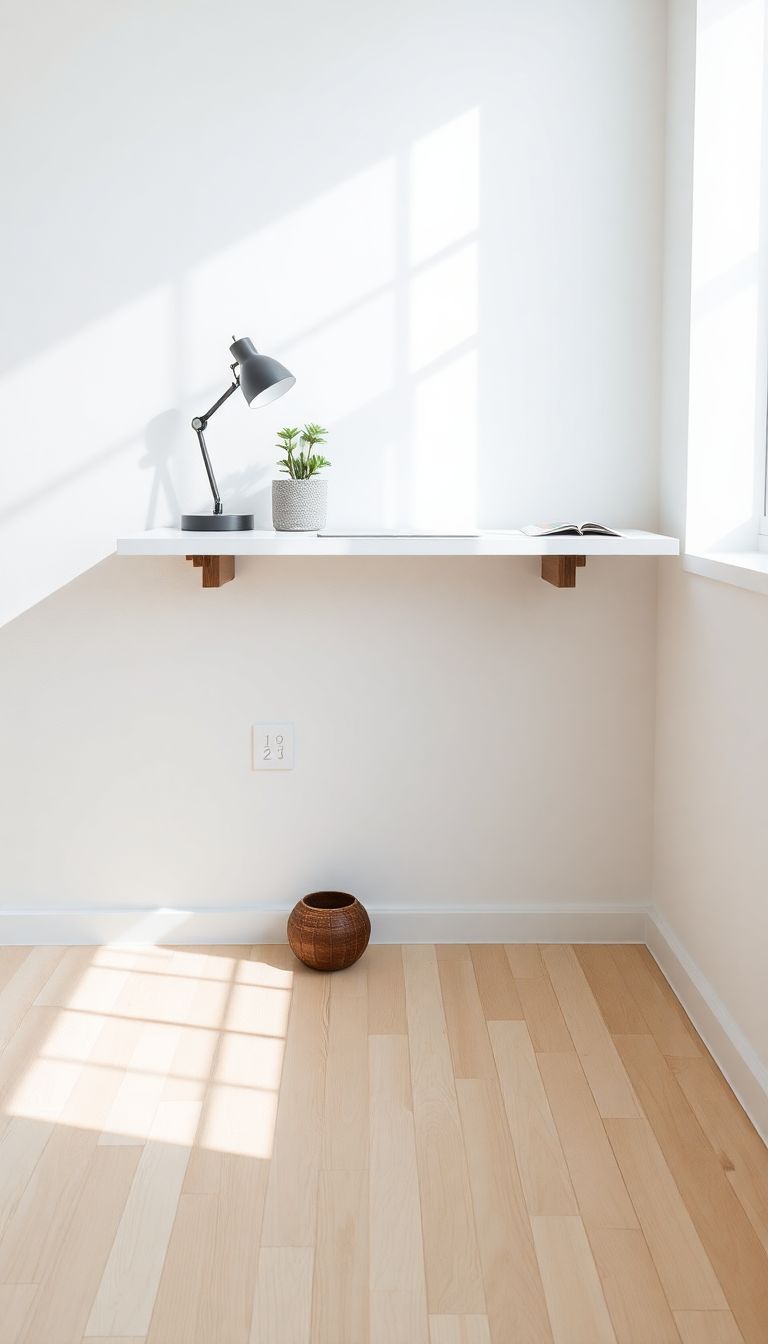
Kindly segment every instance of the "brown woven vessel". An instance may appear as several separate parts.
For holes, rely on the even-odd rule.
[[[288,941],[295,955],[307,966],[320,971],[334,971],[346,968],[358,960],[367,947],[371,930],[370,920],[365,909],[354,896],[343,892],[325,891],[311,893],[298,902],[289,916],[287,928]]]

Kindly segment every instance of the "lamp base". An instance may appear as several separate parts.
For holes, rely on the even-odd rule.
[[[207,513],[202,515],[196,514],[184,514],[181,518],[181,530],[200,532],[224,532],[254,530],[254,516],[246,514]]]

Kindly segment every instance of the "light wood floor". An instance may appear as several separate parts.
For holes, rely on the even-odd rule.
[[[7,1344],[515,1344],[766,1344],[768,1334],[768,1155],[645,948],[517,946],[373,947],[352,970],[329,978],[300,968],[285,947],[0,949],[0,1342]]]

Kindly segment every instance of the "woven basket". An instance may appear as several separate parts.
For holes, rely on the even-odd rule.
[[[366,910],[354,896],[341,892],[325,891],[311,893],[298,902],[289,916],[287,928],[288,941],[295,955],[307,966],[320,971],[336,971],[350,966],[360,958],[368,945],[371,929],[370,921]]]

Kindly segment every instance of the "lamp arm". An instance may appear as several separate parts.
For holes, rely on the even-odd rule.
[[[229,387],[205,413],[201,417],[195,417],[203,422],[201,427],[205,428],[209,419],[219,408],[240,386],[239,374],[235,373],[236,365],[231,365],[234,382]]]
[[[240,381],[233,364],[232,368],[234,379],[232,384],[202,416],[193,418],[191,424],[197,435],[198,440],[214,502],[214,514],[222,514],[222,504],[216,480],[207,450],[203,431],[207,428],[208,420],[219,408],[239,387]]]

